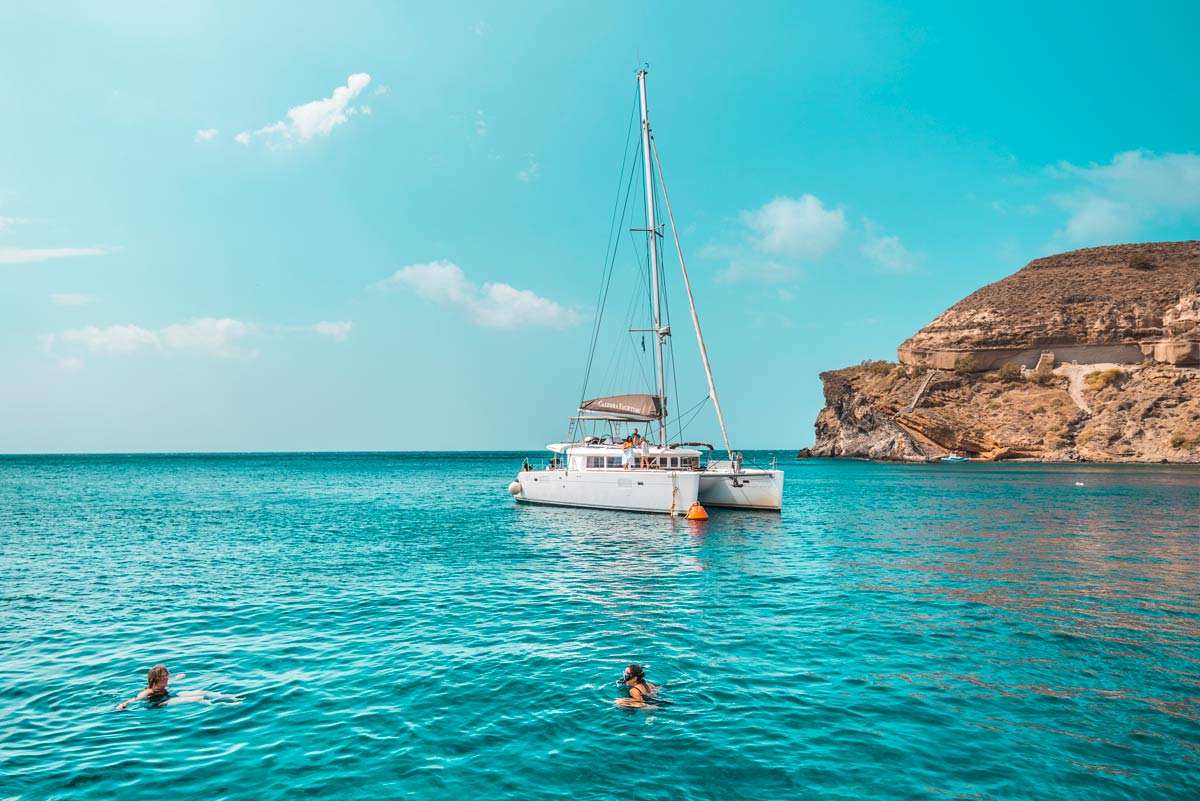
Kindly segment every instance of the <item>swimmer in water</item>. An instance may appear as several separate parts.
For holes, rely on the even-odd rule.
[[[117,710],[124,710],[129,703],[145,699],[153,703],[164,703],[169,696],[168,687],[170,676],[168,669],[162,665],[156,665],[149,670],[147,676],[147,686],[135,696],[117,705]],[[179,674],[177,678],[182,679],[187,674]]]
[[[640,708],[653,704],[657,687],[646,680],[643,666],[632,664],[626,668],[622,679],[618,684],[628,688],[628,696],[616,699],[615,703],[620,706]]]
[[[129,703],[140,700],[145,700],[155,707],[167,704],[194,702],[204,700],[206,692],[202,690],[184,690],[173,697],[168,690],[168,684],[170,677],[168,669],[162,665],[156,665],[149,670],[147,676],[147,687],[141,691],[135,696],[119,704],[116,710],[124,710]],[[185,678],[186,674],[180,673],[174,678],[181,679]]]

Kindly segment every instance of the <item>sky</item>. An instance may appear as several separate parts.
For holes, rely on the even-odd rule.
[[[647,64],[650,118],[733,447],[793,450],[810,444],[822,401],[820,372],[895,355],[895,347],[953,303],[1042,255],[1103,244],[1200,238],[1200,4],[815,3],[212,3],[190,2],[5,4],[0,10],[0,108],[0,453],[537,449],[562,437],[582,395],[649,391],[621,354],[634,337],[600,338],[592,384],[582,386],[640,65]],[[675,261],[666,268],[676,375],[668,390],[671,413],[700,407],[684,438],[719,443]],[[626,241],[606,319],[617,324],[637,285],[637,250]]]

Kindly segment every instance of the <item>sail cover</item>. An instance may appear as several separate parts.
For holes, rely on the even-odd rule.
[[[604,415],[609,414],[616,415],[622,418],[644,420],[648,421],[658,419],[663,415],[659,397],[647,394],[629,394],[625,395],[603,397],[586,400],[580,406],[580,411]]]

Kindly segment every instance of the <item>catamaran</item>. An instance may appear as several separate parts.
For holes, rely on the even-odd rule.
[[[743,455],[732,448],[719,401],[648,116],[645,68],[637,72],[641,125],[640,159],[644,178],[646,227],[630,230],[645,233],[651,319],[651,328],[627,329],[629,334],[642,334],[643,352],[647,332],[653,340],[654,392],[602,396],[583,400],[570,420],[566,440],[545,446],[554,456],[536,467],[527,460],[508,489],[517,502],[673,514],[684,514],[696,503],[707,506],[776,511],[781,510],[784,474],[773,461],[768,469],[745,466]],[[664,227],[656,215],[656,188],[662,192],[709,391],[701,403],[711,400],[724,441],[726,458],[714,460],[712,444],[696,442],[669,442],[665,350],[671,335],[669,321],[664,321],[660,245]],[[615,255],[607,262],[586,373],[591,372]],[[628,181],[631,187],[637,171],[635,164]],[[588,377],[585,373],[583,398],[587,395]],[[682,418],[676,429],[682,439]]]

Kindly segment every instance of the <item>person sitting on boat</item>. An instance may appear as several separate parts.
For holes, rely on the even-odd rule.
[[[643,666],[632,664],[626,668],[622,679],[618,684],[627,687],[628,697],[617,698],[615,702],[619,706],[643,708],[653,704],[657,687],[646,680]]]
[[[634,438],[631,436],[627,436],[624,441],[622,447],[622,453],[621,462],[624,470],[630,470],[633,465],[633,456],[634,452],[633,447]]]

